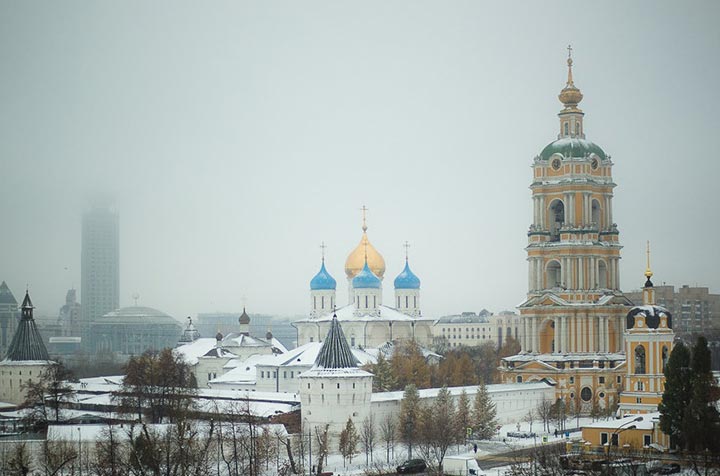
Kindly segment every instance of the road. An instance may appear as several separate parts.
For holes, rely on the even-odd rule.
[[[514,463],[528,461],[530,457],[536,450],[541,449],[550,452],[560,452],[564,451],[565,445],[565,440],[539,445],[536,447],[528,447],[512,450],[505,452],[486,455],[477,458],[479,467],[483,470],[491,469],[497,467],[510,465]]]

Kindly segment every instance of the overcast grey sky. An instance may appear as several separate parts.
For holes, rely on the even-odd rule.
[[[309,309],[309,281],[320,266],[320,241],[327,242],[327,268],[338,281],[339,302],[345,302],[344,260],[361,238],[361,205],[368,205],[369,238],[386,259],[385,297],[392,296],[392,280],[403,269],[403,241],[409,240],[411,267],[422,280],[423,313],[430,316],[484,308],[497,312],[518,305],[527,293],[526,234],[532,215],[529,187],[532,158],[557,135],[558,93],[566,81],[566,45],[574,45],[575,84],[583,91],[586,135],[613,156],[616,187],[614,206],[623,246],[621,284],[626,291],[643,284],[645,240],[652,240],[655,283],[700,284],[720,293],[718,242],[718,143],[720,94],[720,2],[461,2],[392,1],[388,2],[133,2],[24,2],[3,0],[0,7],[0,274],[18,298],[28,283],[39,312],[55,315],[69,286],[80,287],[80,222],[90,196],[101,191],[113,195],[121,220],[121,305],[130,305],[136,291],[142,304],[163,310],[178,318],[198,312],[241,309],[245,295],[250,312],[301,314]]]

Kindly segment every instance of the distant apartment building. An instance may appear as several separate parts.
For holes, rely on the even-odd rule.
[[[90,323],[119,308],[119,233],[118,214],[106,207],[97,207],[83,215],[82,228],[81,275],[82,337],[87,337],[89,333]]]
[[[452,315],[439,318],[433,326],[433,341],[436,345],[446,343],[449,347],[468,346],[478,346],[492,341],[499,349],[504,343],[508,335],[520,341],[519,326],[520,316],[510,311],[503,311],[496,315],[482,309],[481,313],[469,312],[464,312],[459,315]]]
[[[684,285],[677,289],[672,285],[655,286],[655,300],[657,304],[668,309],[673,314],[673,328],[676,334],[702,333],[720,330],[720,294],[711,294],[708,287],[692,287],[688,285]],[[638,290],[624,294],[634,303],[642,304],[642,291]]]

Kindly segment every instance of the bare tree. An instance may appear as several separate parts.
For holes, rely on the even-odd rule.
[[[380,432],[382,440],[385,444],[386,454],[386,460],[388,464],[390,462],[391,450],[394,458],[394,449],[397,436],[397,422],[393,415],[389,414],[380,422]]]
[[[373,458],[373,451],[376,444],[376,431],[374,418],[373,414],[371,414],[363,420],[360,434],[360,438],[366,457],[366,465],[369,465]]]
[[[34,468],[33,462],[34,458],[33,458],[29,448],[25,442],[17,442],[11,446],[8,456],[6,467],[9,475],[28,476]]]
[[[54,476],[63,471],[68,464],[77,460],[79,454],[75,445],[65,441],[48,441],[46,438],[43,443],[43,457],[41,461],[42,470],[45,476]]]
[[[552,416],[553,402],[547,398],[543,397],[543,398],[538,405],[535,410],[537,416],[543,424],[543,431],[549,432],[550,423]]]
[[[299,474],[301,470],[298,466],[295,459],[293,451],[293,441],[290,435],[281,435],[280,433],[276,433],[276,437],[278,441],[285,449],[288,458],[289,466],[289,472],[293,474]],[[300,456],[300,460],[301,462],[304,456]],[[300,455],[304,455],[304,452],[299,452]],[[300,437],[299,440],[303,440]]]
[[[317,461],[316,466],[316,473],[318,476],[321,474],[329,452],[329,426],[327,423],[324,428],[315,427],[315,437]]]
[[[523,422],[529,423],[529,432],[532,433],[532,429],[533,423],[536,417],[536,413],[534,408],[530,408],[523,418]]]
[[[72,378],[72,373],[66,369],[63,364],[53,362],[40,376],[37,380],[33,380],[24,385],[26,395],[23,406],[28,408],[25,418],[26,423],[38,429],[45,429],[50,421],[58,423],[60,420],[60,406],[67,401],[72,393],[68,380]]]
[[[190,369],[181,356],[175,353],[170,349],[165,349],[160,352],[148,351],[137,357],[131,357],[125,367],[125,376],[121,390],[113,396],[120,401],[120,410],[125,413],[136,414],[139,420],[145,416],[151,423],[160,423],[167,419],[172,422],[186,417],[193,407],[195,401],[194,396],[197,392],[195,378]]]
[[[125,446],[122,444],[119,429],[110,423],[107,428],[102,431],[100,439],[96,441],[95,448],[95,455],[96,455],[92,469],[97,476],[126,476],[128,472],[127,454]]]

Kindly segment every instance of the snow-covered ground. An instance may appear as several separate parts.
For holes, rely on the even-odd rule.
[[[565,440],[567,436],[559,434],[555,437],[555,427],[551,425],[550,432],[543,432],[542,422],[533,422],[532,431],[537,434],[537,438],[515,438],[506,436],[508,432],[525,432],[530,433],[530,425],[523,421],[518,427],[517,423],[502,425],[497,435],[490,440],[469,440],[467,444],[453,445],[448,452],[447,456],[454,455],[482,457],[543,444],[543,436],[547,437],[547,442],[552,443]],[[342,476],[364,474],[368,471],[365,453],[358,447],[359,454],[354,455],[351,464],[348,460],[344,463],[341,455],[337,452],[337,448],[331,448],[331,453],[323,470]],[[394,472],[396,467],[407,459],[406,448],[405,444],[396,444],[394,451],[394,457],[389,458],[391,463],[387,463],[385,445],[379,441],[373,452],[374,458],[369,467],[371,471],[377,468],[386,468],[390,472]],[[592,419],[583,417],[579,421],[579,426],[574,418],[566,422],[566,428],[579,428],[592,422]],[[484,472],[489,476],[502,476],[509,467],[498,467]],[[580,430],[569,433],[569,440],[577,440],[581,438]],[[476,455],[473,450],[473,443],[479,447]],[[307,455],[304,463],[307,464]],[[314,460],[313,466],[317,464]]]

